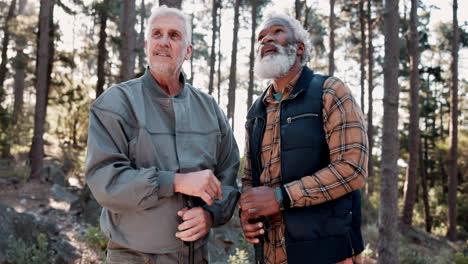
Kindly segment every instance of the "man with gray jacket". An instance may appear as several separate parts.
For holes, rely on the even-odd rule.
[[[181,72],[183,61],[189,59],[192,52],[190,22],[180,10],[164,7],[153,9],[148,23],[145,44],[145,49],[149,64],[147,71],[142,77],[119,84],[105,91],[91,106],[86,164],[86,180],[94,196],[103,208],[100,220],[101,229],[110,239],[107,252],[107,263],[187,263],[190,258],[193,263],[207,263],[206,242],[210,228],[224,224],[231,218],[237,199],[236,176],[239,164],[238,149],[227,119],[212,97],[190,86]],[[188,253],[186,243],[191,243],[192,253]]]

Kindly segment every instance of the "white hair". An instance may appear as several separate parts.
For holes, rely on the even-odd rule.
[[[264,28],[270,20],[278,19],[284,21],[287,27],[292,30],[293,36],[292,43],[296,42],[300,42],[304,44],[304,52],[301,58],[301,64],[304,65],[307,63],[310,57],[311,46],[311,42],[309,33],[302,26],[299,21],[290,16],[283,14],[272,12],[266,15],[264,20],[257,30],[257,36]]]
[[[257,51],[255,63],[254,67],[254,71],[257,76],[262,79],[278,79],[288,74],[295,62],[296,58],[297,46],[293,43],[289,44],[285,47],[275,43],[271,43],[271,45],[275,46],[278,52],[264,57],[261,56],[261,50]]]
[[[148,40],[150,38],[151,30],[152,30],[151,26],[152,24],[157,18],[162,17],[168,16],[169,17],[174,17],[174,16],[179,18],[183,21],[185,28],[184,41],[185,39],[186,44],[192,43],[191,42],[192,29],[191,25],[190,20],[187,15],[182,12],[181,10],[174,8],[167,7],[166,5],[161,5],[163,6],[156,6],[152,8],[150,18],[149,16],[148,22],[146,28],[145,40]]]

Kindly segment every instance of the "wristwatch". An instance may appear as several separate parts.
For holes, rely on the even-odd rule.
[[[279,205],[280,211],[282,211],[286,208],[284,208],[283,200],[283,196],[282,192],[281,187],[276,187],[275,190],[275,195]]]

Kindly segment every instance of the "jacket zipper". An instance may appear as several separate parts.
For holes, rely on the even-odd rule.
[[[296,116],[292,117],[288,117],[286,120],[289,125],[292,121],[293,121],[297,119],[309,116],[316,117],[320,116],[319,115],[315,113],[305,113],[307,114],[303,114]]]

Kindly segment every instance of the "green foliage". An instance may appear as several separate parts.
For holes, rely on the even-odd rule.
[[[30,174],[30,168],[28,167],[22,167],[24,168],[19,168],[12,170],[5,171],[1,171],[0,176],[0,178],[15,178],[21,180],[26,180],[29,178]]]
[[[52,251],[48,249],[48,239],[46,235],[41,232],[37,237],[36,243],[30,245],[21,239],[11,239],[9,244],[10,246],[6,252],[6,258],[9,263],[16,264],[40,264],[49,263],[53,255]]]
[[[463,190],[458,192],[457,203],[457,222],[459,226],[462,231],[460,235],[465,234],[465,236],[468,232],[468,182],[465,182],[458,187],[459,190]],[[461,237],[459,238],[466,239],[468,238],[468,237]]]
[[[98,248],[102,251],[104,251],[105,250],[107,245],[108,239],[101,231],[98,227],[90,227],[86,232],[81,238],[81,239],[89,244],[94,246]]]
[[[248,252],[245,250],[241,250],[243,249],[236,248],[235,250],[235,254],[228,257],[228,263],[231,264],[249,264]]]
[[[455,264],[468,264],[468,256],[466,256],[459,252],[455,254],[455,258],[454,260]]]
[[[244,170],[244,166],[246,158],[245,155],[240,158],[240,163],[237,175],[237,178],[240,179],[242,178]]]
[[[376,245],[378,242],[379,233],[377,224],[375,223],[371,224],[369,224],[364,226],[362,230],[363,230],[363,234],[365,238],[366,242],[371,244]]]
[[[411,264],[424,264],[428,263],[437,264],[448,264],[453,263],[453,255],[452,251],[447,248],[438,248],[434,245],[430,246],[426,246],[420,245],[403,240],[400,245],[399,254],[399,259],[400,263]]]
[[[419,252],[414,250],[406,245],[400,247],[400,254],[399,259],[401,263],[414,264],[423,264],[428,263],[429,259],[428,259]]]
[[[380,197],[379,192],[373,192],[371,196],[365,197],[363,195],[362,204],[362,213],[363,225],[367,224],[374,223],[377,218],[378,220],[379,208],[379,201]]]

